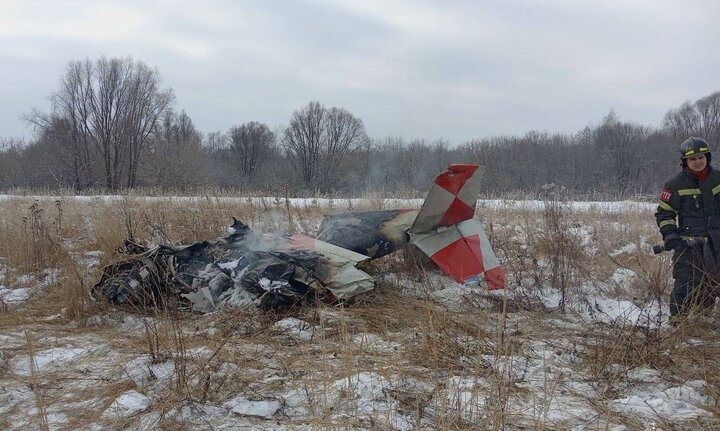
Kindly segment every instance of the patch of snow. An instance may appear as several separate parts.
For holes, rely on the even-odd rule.
[[[291,390],[283,396],[285,407],[282,411],[289,416],[305,416],[310,411],[316,411],[316,414],[323,414],[322,409],[330,410],[335,417],[345,416],[371,415],[376,418],[378,414],[384,414],[394,411],[395,403],[388,395],[390,387],[389,381],[379,374],[371,372],[362,372],[337,380],[329,385]],[[321,412],[317,412],[319,408]]]
[[[661,373],[657,370],[651,368],[643,367],[630,370],[627,374],[627,378],[635,383],[656,383],[660,381]]]
[[[635,326],[648,326],[652,328],[662,327],[667,325],[667,314],[662,306],[656,301],[643,304],[639,307],[631,301],[622,299],[611,299],[597,296],[591,299],[593,303],[591,308],[585,310],[583,314],[585,314],[592,319],[607,323],[623,324],[627,324]]]
[[[58,282],[59,278],[61,274],[60,270],[56,269],[48,269],[44,271],[45,276],[43,278],[40,282],[40,286],[45,287]]]
[[[447,387],[447,407],[450,412],[457,414],[464,420],[472,422],[476,422],[483,419],[486,415],[487,411],[485,407],[487,390],[489,386],[485,380],[480,378],[459,376],[450,377]]]
[[[50,322],[61,319],[63,316],[62,312],[57,314],[52,315],[42,318],[41,320],[46,322]]]
[[[31,274],[24,274],[16,277],[16,282],[19,284],[24,284],[28,285],[29,284],[33,284],[35,281],[35,276]]]
[[[362,346],[363,350],[370,353],[392,352],[396,351],[400,348],[401,344],[399,343],[385,341],[380,337],[374,334],[358,334],[353,337],[353,343]]]
[[[259,417],[267,419],[272,417],[281,407],[280,401],[274,399],[268,400],[251,400],[244,397],[240,396],[228,401],[224,405],[237,415]]]
[[[0,388],[0,418],[7,412],[11,410],[18,405],[26,405],[31,402],[35,397],[33,391],[26,385],[19,387],[14,387],[3,384]]]
[[[592,228],[588,226],[582,225],[576,225],[578,226],[573,226],[568,229],[569,233],[573,234],[580,239],[580,244],[584,247],[589,247],[593,241],[594,237],[594,232]]]
[[[299,319],[290,317],[281,320],[275,323],[274,327],[293,338],[303,340],[310,340],[313,338],[316,328],[309,323]]]
[[[457,283],[453,280],[443,275],[443,277],[448,279],[445,281],[451,286],[432,292],[432,297],[444,305],[450,307],[457,307],[463,302],[463,298],[479,292],[477,291],[485,292],[485,290],[480,290],[476,287],[462,285]]]
[[[31,288],[21,288],[11,289],[0,286],[0,299],[4,302],[9,305],[14,305],[19,304],[25,302],[30,298],[31,294]]]
[[[625,268],[618,268],[614,273],[611,278],[612,282],[621,287],[628,287],[637,276],[635,272],[629,269]]]
[[[183,422],[193,422],[198,420],[198,419],[207,421],[207,419],[220,417],[226,414],[226,410],[221,407],[209,404],[200,403],[183,404],[178,410],[172,410],[169,414],[170,416],[174,416],[176,420]]]
[[[324,208],[335,207],[341,209],[354,209],[359,206],[371,204],[385,208],[420,208],[425,199],[413,199],[391,198],[369,199],[358,198],[346,199],[318,198],[288,198],[275,196],[249,197],[217,196],[213,200],[230,203],[243,203],[268,206],[283,207],[288,203],[293,207],[306,208],[319,207]],[[626,201],[565,201],[559,202],[563,207],[573,211],[591,211],[597,213],[610,213],[631,212],[646,213],[657,208],[657,203],[624,200]],[[21,199],[25,200],[54,201],[60,199],[82,202],[114,202],[126,200],[126,196],[115,195],[71,196],[31,195],[20,196],[2,194],[0,200]],[[526,210],[543,211],[546,206],[546,201],[542,200],[482,199],[478,199],[478,206],[489,208],[508,208]],[[133,196],[134,200],[145,202],[199,202],[207,200],[206,196]]]
[[[154,411],[150,412],[139,416],[137,423],[133,428],[137,430],[152,430],[163,429],[160,425],[163,416],[160,412]]]
[[[157,322],[155,318],[149,317],[140,317],[128,314],[123,317],[120,326],[123,330],[131,332],[135,332],[139,331],[144,333],[146,329],[146,324],[151,328],[157,327]]]
[[[612,401],[610,405],[611,409],[618,412],[630,412],[650,419],[659,417],[675,420],[684,420],[696,418],[702,416],[712,416],[712,413],[699,407],[707,403],[709,399],[698,391],[705,387],[705,381],[691,381],[682,386],[670,388],[660,392],[642,392]]]
[[[60,412],[51,412],[46,414],[48,425],[51,425],[51,429],[55,428],[59,428],[68,422],[68,417],[64,413]]]
[[[387,411],[390,407],[387,398],[386,393],[389,388],[389,382],[382,376],[376,373],[370,372],[360,372],[349,377],[335,381],[328,392],[328,405],[335,406],[336,411],[351,413],[370,413]]]
[[[100,264],[100,259],[104,252],[97,250],[95,251],[88,251],[83,253],[82,257],[78,259],[78,263],[82,266],[84,266],[87,268],[91,268],[96,266]]]
[[[104,416],[109,417],[128,417],[134,414],[148,409],[151,403],[150,399],[146,396],[138,392],[133,390],[124,393],[117,398],[113,402],[104,413]]]
[[[0,334],[0,345],[3,348],[12,349],[16,349],[21,347],[26,346],[27,343],[24,334],[14,333],[16,334]]]
[[[543,305],[546,309],[555,309],[559,308],[562,300],[562,295],[560,291],[556,289],[545,289],[537,293],[537,297],[542,301]]]
[[[612,257],[616,257],[622,254],[633,254],[637,252],[638,248],[637,244],[633,243],[629,243],[622,247],[613,251],[608,253],[608,255]]]
[[[123,375],[128,377],[139,387],[144,388],[156,382],[166,382],[171,378],[175,371],[175,363],[171,360],[158,363],[152,363],[149,357],[143,356],[134,359],[127,363],[123,368]]]
[[[47,350],[36,352],[34,356],[34,367],[36,372],[40,373],[56,369],[73,361],[81,355],[88,353],[88,349],[78,348],[52,348]],[[31,376],[30,360],[28,356],[21,356],[10,359],[10,369],[16,374],[24,376]]]

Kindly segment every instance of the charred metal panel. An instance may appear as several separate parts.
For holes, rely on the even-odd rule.
[[[319,240],[374,258],[382,257],[395,251],[408,242],[408,238],[406,232],[417,215],[417,210],[385,210],[383,211],[376,211],[330,215],[325,217],[320,226],[317,236]]]

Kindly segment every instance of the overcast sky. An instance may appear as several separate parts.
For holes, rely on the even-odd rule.
[[[34,109],[49,111],[48,95],[55,90],[69,60],[127,55],[159,69],[164,84],[175,90],[178,110],[185,109],[202,132],[222,131],[247,121],[261,121],[273,128],[286,124],[292,112],[312,100],[346,109],[363,120],[371,137],[444,138],[455,144],[477,137],[504,134],[522,134],[532,129],[554,132],[576,132],[614,109],[622,119],[658,126],[666,110],[720,89],[720,0],[620,0],[430,1],[320,0],[194,1],[64,1],[0,0],[0,137],[31,136],[20,115]]]

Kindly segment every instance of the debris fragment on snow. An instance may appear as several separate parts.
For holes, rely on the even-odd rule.
[[[148,397],[136,391],[132,390],[124,393],[117,398],[115,400],[108,408],[105,412],[105,416],[114,417],[118,416],[121,417],[128,417],[134,414],[148,409],[151,403]]]
[[[226,402],[224,405],[232,411],[233,413],[244,416],[251,416],[265,418],[271,418],[281,407],[281,402],[275,399],[265,400],[251,400],[245,397],[240,396]]]
[[[275,323],[274,326],[290,337],[302,340],[309,340],[313,338],[315,331],[315,327],[309,323],[293,317],[283,319]]]
[[[226,262],[220,262],[218,263],[218,267],[222,269],[227,269],[232,270],[236,268],[241,259],[242,258],[238,258],[238,259],[231,260]]]

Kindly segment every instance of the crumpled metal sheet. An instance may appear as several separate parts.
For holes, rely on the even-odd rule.
[[[300,235],[295,235],[289,238],[289,247],[293,248],[314,250],[326,258],[325,264],[317,266],[320,281],[337,299],[348,300],[355,296],[369,291],[374,288],[374,279],[364,272],[356,268],[356,264],[368,260],[368,256],[319,240]]]

